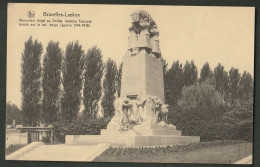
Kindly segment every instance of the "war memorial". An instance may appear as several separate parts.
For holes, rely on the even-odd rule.
[[[181,131],[177,130],[175,126],[167,123],[168,106],[165,102],[164,97],[163,66],[161,58],[161,53],[159,39],[159,31],[156,23],[148,12],[143,10],[139,10],[132,13],[131,16],[132,21],[129,29],[128,46],[126,54],[123,57],[123,63],[121,87],[121,96],[115,102],[115,114],[106,129],[101,129],[101,135],[66,135],[65,142],[68,145],[86,145],[104,143],[108,143],[117,146],[145,146],[168,145],[195,143],[200,142],[200,136],[182,136]]]

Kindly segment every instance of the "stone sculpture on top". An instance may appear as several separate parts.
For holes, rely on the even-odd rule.
[[[159,44],[159,40],[158,35],[159,37],[159,31],[155,22],[149,13],[143,10],[139,10],[137,11],[136,11],[131,14],[131,18],[132,20],[131,25],[129,28],[128,49],[128,54],[132,56],[134,56],[140,53],[145,52],[148,54],[157,58],[161,58],[161,52]]]

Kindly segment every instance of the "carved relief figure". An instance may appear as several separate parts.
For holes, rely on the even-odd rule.
[[[145,16],[141,18],[139,24],[141,28],[140,36],[138,40],[138,45],[137,45],[140,49],[144,49],[145,50],[149,53],[150,53],[151,46],[150,45],[150,35],[149,31],[150,27],[150,23],[151,23],[148,17],[149,16]]]
[[[130,99],[127,99],[123,101],[122,108],[123,117],[121,123],[124,124],[128,124],[129,122],[129,113],[128,113],[131,106],[130,101]]]
[[[134,24],[132,23],[133,24],[129,27],[129,31],[128,44],[128,50],[131,51],[132,51],[133,47],[134,48],[138,46],[136,45],[138,40],[138,37],[134,29]]]
[[[128,46],[128,52],[129,50],[131,54],[136,54],[134,55],[138,54],[139,50],[138,43],[139,34],[141,30],[141,29],[138,22],[132,22],[131,26],[129,28]]]
[[[150,96],[147,98],[147,102],[148,100],[150,107],[151,105],[150,110],[151,110],[150,119],[151,119],[153,123],[157,123],[158,121],[158,113],[160,112],[162,104],[160,99],[158,97],[154,96]]]
[[[132,24],[129,29],[128,48],[128,53],[129,51],[130,55],[136,55],[140,52],[145,52],[149,54],[151,53],[151,44],[150,39],[151,41],[151,35],[149,31],[151,28],[151,24],[153,21],[153,20],[149,13],[143,10],[139,10],[131,14],[132,22]]]
[[[107,127],[109,129],[117,129],[119,130],[124,117],[123,117],[124,115],[122,109],[123,100],[121,98],[117,98],[119,99],[116,99],[114,103],[115,113],[114,117],[112,118]]]
[[[160,99],[156,97],[155,102],[155,113],[157,120],[156,118],[157,123],[158,121],[159,116],[158,116],[161,111],[161,108],[162,104]]]
[[[156,58],[160,58],[161,56],[161,52],[159,44],[159,40],[158,35],[159,37],[159,31],[156,24],[154,23],[153,23],[151,28],[150,30],[151,38],[150,42],[152,51],[151,51],[154,57],[155,56]]]
[[[158,122],[164,121],[163,122],[167,123],[168,108],[168,105],[167,104],[163,104],[161,107],[161,109],[158,115]]]
[[[137,97],[137,101],[135,102],[137,107],[136,112],[136,114],[137,122],[141,122],[141,121],[145,120],[144,107],[146,100],[139,96]]]

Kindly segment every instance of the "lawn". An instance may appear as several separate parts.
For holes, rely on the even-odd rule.
[[[179,146],[154,147],[149,147],[127,148],[121,148],[123,147],[115,148],[111,147],[104,152],[93,161],[100,162],[151,162],[174,163],[199,163],[224,164],[233,163],[251,154],[252,154],[252,143],[248,142],[238,141],[215,141],[213,142],[203,142],[195,144],[191,144],[182,146],[178,145]]]

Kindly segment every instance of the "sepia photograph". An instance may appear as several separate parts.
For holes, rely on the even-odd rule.
[[[122,5],[92,4],[8,3],[7,10],[6,115],[5,129],[5,161],[52,161],[162,163],[217,164],[253,164],[254,81],[255,7],[213,6]]]

